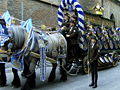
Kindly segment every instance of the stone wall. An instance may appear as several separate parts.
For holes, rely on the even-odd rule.
[[[6,9],[7,11],[7,1],[3,0],[0,0],[0,14],[2,14]]]
[[[116,27],[120,27],[120,5],[115,3],[112,2],[114,1],[108,0],[104,0],[104,17],[110,19],[110,17],[113,13],[115,21],[115,23]]]
[[[56,15],[57,11],[57,8],[52,6],[53,5],[44,4],[46,3],[40,3],[38,0],[38,2],[34,0],[23,0],[24,2],[23,7],[24,5],[23,14],[23,20],[25,20],[29,18],[32,18],[33,20],[33,24],[37,27],[38,27],[43,24],[50,26],[54,26],[57,25],[57,21],[56,17],[57,19],[57,13]],[[17,18],[22,19],[22,13],[21,15],[22,11],[22,10],[21,6],[22,8],[21,1],[19,0],[14,0],[14,4],[12,1],[12,0],[11,1],[11,2],[10,1],[8,2],[11,3],[12,4],[10,5],[9,6],[9,10],[13,16],[15,16]]]

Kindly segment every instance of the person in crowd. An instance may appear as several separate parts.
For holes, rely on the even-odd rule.
[[[66,33],[67,35],[68,31],[70,24],[69,26],[70,18],[70,17],[68,13],[67,12],[64,16],[63,24],[61,26],[61,32],[66,39]]]
[[[68,27],[69,27],[70,16],[69,13],[65,13],[64,16],[63,23],[61,27],[65,27],[63,26]]]
[[[74,21],[77,26],[78,18],[74,13],[71,17],[71,21]]]

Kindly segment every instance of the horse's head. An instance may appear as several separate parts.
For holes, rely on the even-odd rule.
[[[20,26],[11,26],[13,27],[8,27],[7,30],[8,30],[8,34],[7,35],[5,34],[0,34],[0,53],[3,53],[6,54],[4,53],[8,54],[12,51],[14,51],[18,50],[22,48],[25,40],[26,34],[26,30],[25,30]]]

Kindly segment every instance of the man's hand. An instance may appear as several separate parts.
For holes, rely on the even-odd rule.
[[[64,26],[60,28],[62,29],[60,30],[65,30],[66,27]]]

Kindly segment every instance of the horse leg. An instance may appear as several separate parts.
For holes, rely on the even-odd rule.
[[[26,78],[28,76],[26,76],[29,72],[29,67],[25,61],[24,59],[24,69],[21,75],[21,76]]]
[[[66,67],[66,63],[65,60],[61,59],[59,59],[60,63],[60,72],[61,76],[60,80],[62,81],[66,81],[67,79],[67,72],[65,71]]]
[[[16,88],[20,87],[21,85],[20,79],[18,73],[18,71],[16,69],[12,68],[12,71],[14,75],[13,81],[12,82],[12,86],[14,86]]]
[[[50,75],[48,79],[48,82],[50,82],[54,81],[55,77],[56,67],[57,69],[57,63],[52,63],[52,69]]]
[[[1,87],[6,86],[6,78],[5,67],[5,63],[0,63],[0,85]]]
[[[36,77],[35,68],[37,62],[38,61],[34,59],[34,60],[31,61],[29,65],[29,73],[27,73],[26,77],[27,79],[24,85],[21,89],[22,90],[32,90],[30,89],[35,88],[36,84],[36,80],[35,82]],[[28,67],[28,66],[27,65],[27,67]],[[28,72],[28,71],[27,70],[27,72]]]
[[[22,88],[20,89],[23,90],[30,90],[34,88],[35,88],[36,83],[35,85],[36,81],[35,82],[36,77],[36,73],[35,72],[33,73],[29,76],[28,76],[26,81]]]

